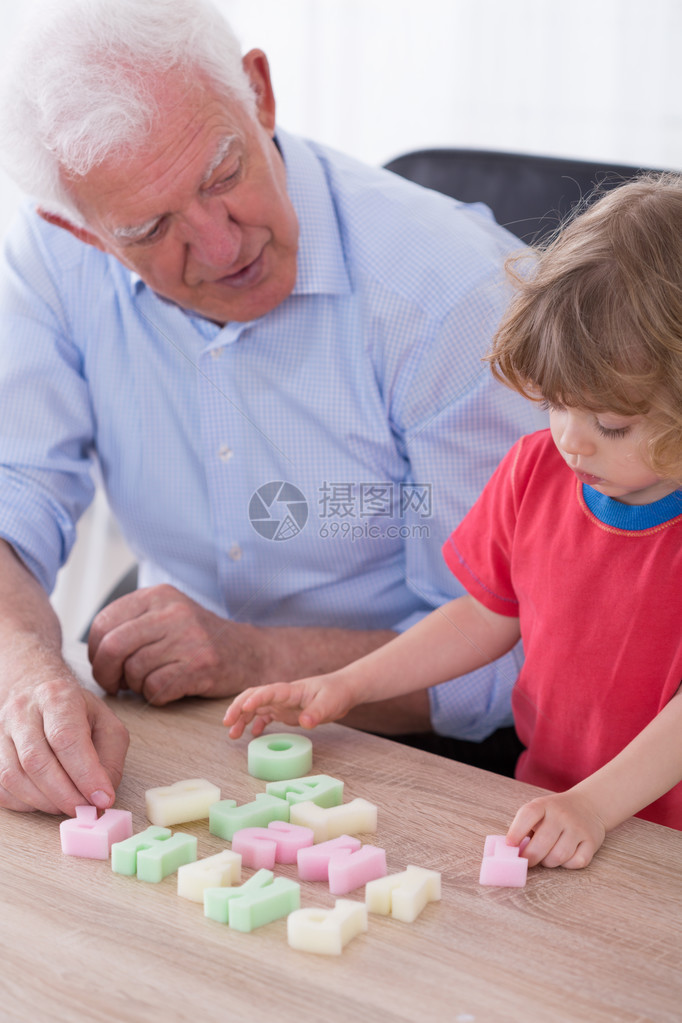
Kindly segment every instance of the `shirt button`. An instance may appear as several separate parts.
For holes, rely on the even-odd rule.
[[[230,460],[233,456],[234,452],[227,444],[223,444],[219,449],[219,457],[221,461],[226,462]]]
[[[222,348],[218,347],[217,348],[213,348],[211,351],[211,357],[214,359],[219,359],[222,353]]]
[[[237,561],[241,559],[243,553],[241,547],[237,544],[235,544],[229,549],[228,554],[229,558],[234,561]]]

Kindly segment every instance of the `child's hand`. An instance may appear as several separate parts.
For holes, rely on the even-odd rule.
[[[562,866],[572,869],[582,868],[588,865],[605,838],[606,830],[604,823],[587,800],[572,789],[567,792],[539,797],[524,805],[517,813],[507,833],[507,843],[516,846],[528,835],[532,836],[523,853],[529,861],[529,867],[540,863],[548,867]]]
[[[330,674],[288,683],[277,683],[247,689],[236,697],[226,712],[223,723],[230,728],[230,737],[236,739],[242,735],[247,724],[253,720],[252,733],[255,738],[262,733],[267,724],[276,721],[308,728],[343,717],[354,704],[350,694],[350,687],[342,678]]]

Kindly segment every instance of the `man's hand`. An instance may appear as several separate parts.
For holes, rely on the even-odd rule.
[[[391,630],[350,630],[321,627],[267,627],[229,621],[211,613],[170,585],[160,585],[128,594],[104,608],[93,622],[89,637],[89,652],[94,678],[110,694],[127,687],[159,706],[186,696],[231,697],[249,687],[334,671],[395,637]],[[428,720],[428,697],[423,696],[424,711],[402,730],[415,730]],[[352,723],[363,728],[362,718]]]
[[[135,591],[110,604],[97,615],[90,629],[88,651],[95,680],[111,695],[124,687],[141,694],[149,703],[160,706],[185,696],[221,697],[230,696],[257,680],[262,666],[264,636],[253,626],[231,622],[213,614],[168,584]]]
[[[33,680],[16,683],[7,693],[0,709],[0,806],[17,811],[41,810],[48,813],[65,813],[73,816],[77,805],[90,803],[103,810],[114,803],[116,788],[120,782],[129,741],[127,730],[100,698],[84,689],[75,680],[64,676],[41,682]]]
[[[523,853],[531,867],[539,863],[548,867],[563,866],[570,869],[577,869],[587,866],[603,842],[606,834],[606,826],[588,800],[573,790],[565,792],[536,798],[523,806],[517,813],[507,833],[507,843],[516,846],[528,835],[532,836]]]

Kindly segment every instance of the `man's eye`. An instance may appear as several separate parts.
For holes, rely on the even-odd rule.
[[[163,231],[164,218],[163,218],[155,224],[147,233],[133,240],[133,244],[140,245],[144,245],[148,243],[152,243],[160,237]]]
[[[231,166],[226,172],[222,173],[219,179],[210,186],[211,189],[219,188],[232,183],[238,178],[241,170],[241,162]]]
[[[144,237],[142,240],[145,241],[151,241],[155,239],[161,235],[163,221],[159,221]]]

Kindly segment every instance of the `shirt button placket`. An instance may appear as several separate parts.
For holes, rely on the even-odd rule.
[[[234,452],[232,448],[227,444],[223,442],[218,449],[218,456],[222,463],[227,463],[232,459]],[[230,560],[234,562],[241,560],[243,553],[241,546],[234,542],[227,552]]]

